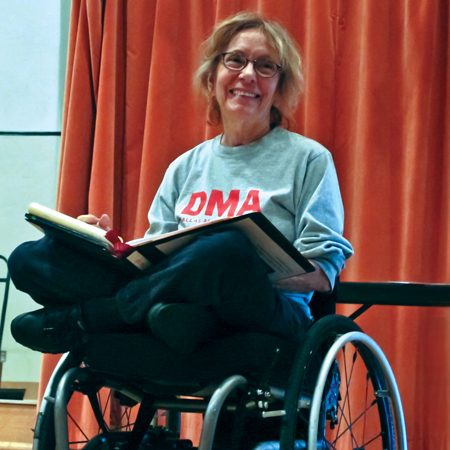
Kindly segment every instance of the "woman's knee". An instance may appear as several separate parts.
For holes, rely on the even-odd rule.
[[[26,242],[18,246],[11,254],[8,259],[8,269],[12,280],[17,289],[27,292],[35,291],[36,286],[42,287],[48,283],[53,281],[53,277],[50,277],[48,271],[49,266],[59,259],[54,257],[53,241],[45,237],[39,240]]]
[[[34,242],[25,242],[17,247],[13,251],[8,258],[8,268],[9,274],[16,287],[20,288],[20,286],[24,280],[24,279],[28,278],[33,269],[29,266],[32,266],[33,256],[32,257],[33,250],[32,250]]]

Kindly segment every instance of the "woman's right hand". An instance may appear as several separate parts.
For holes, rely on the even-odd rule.
[[[89,224],[94,225],[105,230],[106,231],[108,231],[112,229],[112,221],[110,217],[106,214],[103,214],[99,217],[96,216],[92,214],[84,214],[86,215],[81,215],[77,217],[77,219]]]

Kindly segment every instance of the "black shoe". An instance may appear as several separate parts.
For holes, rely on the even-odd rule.
[[[22,314],[13,319],[11,323],[11,332],[15,340],[26,347],[44,353],[51,353],[55,354],[62,353],[72,350],[81,346],[86,342],[86,333],[83,331],[81,323],[81,313],[78,305],[63,307],[49,307]]]
[[[182,303],[159,303],[152,307],[147,316],[147,325],[154,336],[166,344],[167,346],[181,354],[186,355],[191,353],[203,344],[209,341],[220,334],[221,324],[218,318],[213,314],[211,310],[204,306]]]

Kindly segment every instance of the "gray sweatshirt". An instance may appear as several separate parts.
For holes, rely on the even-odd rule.
[[[206,141],[178,157],[169,167],[159,188],[148,214],[150,225],[147,235],[156,235],[222,217],[229,217],[260,210],[305,257],[316,262],[324,271],[332,285],[343,267],[345,260],[352,255],[352,246],[343,236],[343,207],[336,173],[330,152],[317,142],[281,128],[276,128],[258,140],[240,147],[228,147],[221,145],[221,135]],[[304,293],[300,296],[307,302],[312,293]],[[295,295],[289,296],[296,300],[301,300]]]

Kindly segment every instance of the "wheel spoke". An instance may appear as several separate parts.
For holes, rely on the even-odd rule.
[[[353,421],[349,420],[341,409],[342,414],[341,417],[347,426],[337,434],[334,440],[335,443],[337,441],[348,432],[350,432],[356,445],[356,437],[354,436],[353,429],[356,424],[361,420],[365,421],[369,411],[377,404],[375,399],[371,404],[360,413],[356,417]],[[359,447],[361,446],[356,446]]]
[[[84,438],[85,439],[85,443],[89,439],[87,435],[79,424],[77,420],[73,417],[73,415],[68,412],[67,413],[67,414],[71,424],[79,431]],[[70,442],[73,443],[78,443],[82,441],[76,441],[74,442]]]

